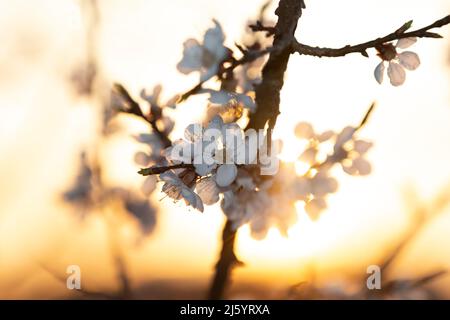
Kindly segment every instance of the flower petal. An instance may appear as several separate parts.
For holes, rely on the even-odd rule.
[[[335,149],[339,149],[343,147],[344,144],[352,139],[357,129],[351,126],[347,126],[338,134],[335,143]]]
[[[200,75],[200,81],[206,81],[216,75],[219,70],[219,64],[217,63],[218,64],[214,64],[211,66],[206,70],[202,70],[201,74]]]
[[[253,99],[249,96],[245,94],[237,94],[236,97],[237,102],[241,103],[244,107],[249,109],[252,113],[253,112],[256,110],[256,105]]]
[[[167,171],[159,175],[159,178],[163,181],[172,185],[179,186],[183,185],[183,183],[181,180],[174,172],[170,171]]]
[[[353,160],[353,165],[357,170],[359,175],[366,175],[370,174],[371,170],[371,166],[369,162],[365,159],[361,157],[359,157]]]
[[[222,130],[223,126],[224,126],[224,122],[221,116],[219,115],[215,115],[210,121],[208,124],[207,129],[211,129]]]
[[[201,199],[198,195],[188,188],[184,187],[181,189],[181,193],[186,203],[187,204],[198,210],[201,212],[205,211],[204,210],[203,203]]]
[[[314,147],[311,147],[307,149],[299,156],[299,160],[306,163],[311,165],[315,163],[318,150]]]
[[[314,132],[313,128],[310,123],[305,122],[301,122],[297,124],[295,128],[295,134],[298,138],[303,139],[310,139],[314,136]]]
[[[313,195],[321,197],[327,195],[327,194],[336,192],[338,188],[338,183],[336,179],[328,176],[327,175],[322,173],[318,173],[312,180],[311,191]]]
[[[388,71],[388,75],[390,79],[391,84],[394,86],[398,86],[402,85],[405,81],[405,73],[404,68],[400,65],[394,62],[390,61],[389,64]]]
[[[218,186],[222,187],[226,187],[230,185],[235,179],[237,175],[237,169],[236,165],[232,164],[223,164],[217,169],[216,180]]]
[[[213,90],[209,92],[210,94],[210,96],[209,101],[214,104],[223,105],[225,105],[229,103],[232,98],[233,100],[233,96],[230,92],[223,90],[217,91]]]
[[[333,131],[329,130],[326,131],[320,134],[317,138],[319,142],[324,142],[332,138],[335,134]]]
[[[326,201],[322,198],[314,198],[305,205],[305,210],[309,217],[314,221],[318,219],[320,214],[323,210],[327,208],[327,206]]]
[[[140,151],[135,154],[134,159],[135,163],[141,166],[147,166],[149,163],[151,159],[150,158],[145,152]]]
[[[354,142],[354,150],[360,154],[363,154],[367,152],[373,145],[373,143],[362,140],[357,140],[355,141]]]
[[[141,191],[143,192],[145,196],[148,196],[155,190],[157,182],[156,176],[148,176],[145,180],[141,187]]]
[[[188,141],[193,142],[197,141],[201,139],[203,133],[202,126],[199,124],[189,124],[185,129],[184,134],[184,138]]]
[[[200,163],[202,164],[196,164],[194,165],[196,173],[201,176],[205,176],[209,174],[216,166],[216,164],[209,165],[205,163]]]
[[[205,48],[209,51],[213,53],[217,53],[216,57],[220,58],[220,55],[223,51],[220,49],[223,48],[223,43],[225,39],[225,36],[222,29],[220,24],[215,20],[213,20],[215,27],[213,28],[209,28],[206,32],[204,36],[203,44]]]
[[[418,68],[420,64],[420,60],[418,55],[415,53],[410,51],[406,51],[399,54],[398,57],[400,64],[408,70],[414,70]]]
[[[177,68],[180,72],[184,74],[188,74],[193,71],[200,70],[202,66],[203,49],[201,45],[200,45],[196,39],[190,39],[183,43],[184,48],[182,60],[178,63]]]
[[[397,48],[404,49],[409,47],[415,43],[416,43],[417,39],[418,38],[412,37],[408,37],[410,38],[405,38],[398,40],[397,44],[396,45]]]
[[[375,69],[374,74],[376,80],[380,85],[383,82],[385,66],[384,63],[384,61],[381,61],[380,64],[379,63]]]
[[[196,190],[203,203],[207,205],[211,205],[219,201],[219,190],[216,183],[213,178],[206,178],[199,181],[196,186]]]

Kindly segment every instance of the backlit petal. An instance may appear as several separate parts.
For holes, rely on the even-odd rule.
[[[217,169],[216,180],[218,186],[223,187],[229,186],[235,179],[237,175],[237,169],[236,165],[232,164],[226,164],[222,165]]]
[[[414,70],[418,68],[420,64],[420,60],[418,55],[416,53],[409,51],[405,51],[398,55],[399,60],[400,64],[406,68],[408,70]]]
[[[410,38],[405,38],[398,40],[397,44],[396,45],[397,48],[404,49],[409,47],[414,44],[417,40],[417,38],[413,37],[408,37]]]
[[[396,63],[391,61],[389,64],[388,71],[388,75],[390,79],[390,81],[393,86],[398,86],[402,85],[405,81],[405,73],[404,68],[400,65]]]
[[[384,63],[384,61],[381,61],[380,64],[379,63],[375,69],[374,74],[376,80],[380,85],[383,82],[385,66]]]

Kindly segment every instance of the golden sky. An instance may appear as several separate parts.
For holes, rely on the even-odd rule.
[[[301,281],[312,264],[325,274],[341,275],[340,271],[362,272],[402,231],[409,221],[403,195],[406,187],[414,188],[422,200],[429,200],[450,183],[450,84],[450,30],[448,26],[439,31],[446,39],[419,40],[411,49],[419,54],[422,64],[416,71],[407,73],[406,83],[397,89],[386,83],[381,86],[373,79],[373,70],[379,61],[372,51],[369,59],[357,54],[335,59],[292,56],[282,94],[282,105],[276,134],[288,143],[296,122],[308,121],[320,130],[339,130],[348,124],[357,124],[371,102],[377,100],[378,106],[361,136],[375,143],[368,157],[373,166],[373,174],[364,178],[339,176],[340,188],[329,200],[329,210],[314,224],[300,211],[300,222],[291,229],[286,240],[274,229],[264,241],[251,240],[246,226],[239,233],[237,252],[247,267],[236,270],[235,282],[264,279],[279,288]],[[50,277],[39,265],[44,264],[63,274],[68,264],[79,264],[85,272],[85,278],[91,287],[110,288],[115,287],[104,222],[96,215],[80,225],[60,199],[60,193],[72,180],[75,173],[80,147],[92,147],[97,128],[96,119],[98,106],[75,98],[65,80],[84,51],[83,19],[77,2],[70,0],[14,1],[0,0],[0,111],[0,280],[0,297],[47,297],[61,289],[62,285]],[[192,86],[197,77],[180,75],[174,67],[181,57],[183,41],[191,37],[200,38],[214,17],[221,22],[230,47],[240,39],[247,19],[255,16],[262,1],[174,0],[170,1],[142,0],[100,0],[101,26],[97,45],[102,75],[107,83],[120,82],[137,95],[142,87],[150,88],[161,82],[167,98]],[[224,218],[217,207],[206,208],[204,215],[186,209],[181,205],[163,199],[156,231],[141,245],[134,245],[135,226],[131,224],[122,229],[123,245],[133,280],[192,278],[209,279],[217,255],[219,234]],[[308,2],[297,31],[297,38],[305,44],[335,47],[366,41],[391,32],[413,18],[415,27],[422,27],[448,14],[450,7],[447,0],[396,0],[346,1],[320,0]],[[450,255],[442,251],[450,246],[449,228],[450,220],[448,213],[425,231],[399,267],[403,274],[415,274],[450,265]],[[136,173],[133,156],[138,147],[131,142],[131,134],[111,139],[102,150],[109,182],[136,188],[142,180]],[[179,107],[175,136],[190,122],[200,119],[205,106],[205,97],[196,97]],[[147,127],[133,122],[132,133],[142,132]],[[414,262],[418,259],[425,262],[418,267]],[[157,204],[162,195],[154,195]]]

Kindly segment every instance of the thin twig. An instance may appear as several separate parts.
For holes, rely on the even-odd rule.
[[[249,28],[254,32],[265,32],[267,37],[274,35],[275,31],[275,27],[270,26],[266,26],[261,23],[259,20],[254,24],[249,25]]]
[[[250,50],[244,51],[244,55],[240,59],[236,59],[232,60],[231,65],[225,68],[219,68],[218,74],[213,75],[209,78],[201,81],[193,87],[187,91],[180,95],[180,97],[177,102],[178,103],[182,102],[186,100],[193,95],[200,93],[203,88],[203,86],[206,82],[215,77],[221,77],[221,75],[226,74],[238,67],[245,64],[250,63],[267,54],[276,50],[276,48],[271,47],[263,50]]]
[[[146,168],[143,168],[138,171],[138,173],[144,176],[154,175],[163,173],[170,170],[184,168],[193,168],[193,164],[187,164],[181,163],[183,164],[178,164],[166,166],[154,166]]]
[[[367,49],[374,48],[388,42],[405,38],[413,37],[426,38],[442,38],[438,33],[429,32],[430,29],[442,27],[450,23],[450,15],[447,16],[423,28],[409,32],[405,32],[411,25],[412,21],[407,22],[397,30],[383,37],[355,45],[348,45],[341,48],[336,48],[314,47],[300,43],[296,40],[293,41],[292,46],[292,53],[296,52],[302,55],[306,55],[318,57],[340,57],[352,53],[359,53],[366,57],[368,57]]]

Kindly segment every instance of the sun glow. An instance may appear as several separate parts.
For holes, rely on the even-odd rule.
[[[378,57],[362,58],[357,54],[335,59],[323,59],[294,55],[290,62],[281,96],[281,111],[273,136],[284,141],[281,161],[295,162],[297,175],[303,175],[310,167],[297,159],[307,144],[293,136],[295,124],[306,120],[321,132],[329,129],[337,132],[346,126],[358,124],[371,101],[378,100],[377,108],[360,136],[375,143],[367,158],[373,165],[373,173],[365,178],[349,178],[343,174],[336,175],[340,190],[327,198],[328,207],[315,222],[305,213],[302,201],[296,203],[298,222],[288,230],[286,238],[272,227],[264,240],[252,239],[247,225],[239,229],[235,253],[247,266],[236,271],[236,276],[255,274],[254,281],[268,280],[275,282],[286,273],[290,284],[301,280],[296,272],[308,260],[323,256],[322,267],[342,261],[349,269],[354,268],[354,260],[367,254],[390,236],[402,233],[407,222],[404,215],[401,190],[407,181],[428,198],[448,184],[450,156],[449,140],[448,41],[450,34],[448,27],[439,32],[446,38],[439,41],[419,41],[416,46],[424,65],[409,75],[404,87],[379,86],[372,76]],[[47,297],[54,292],[47,290],[49,279],[32,278],[44,273],[36,265],[35,257],[44,257],[46,263],[59,267],[58,261],[79,262],[91,266],[85,274],[92,278],[112,266],[103,219],[99,216],[78,225],[68,209],[60,203],[61,194],[77,174],[78,157],[81,149],[92,147],[94,132],[98,129],[91,120],[96,107],[85,101],[74,101],[64,81],[82,54],[84,32],[79,32],[80,14],[69,0],[42,0],[37,6],[28,1],[0,1],[0,22],[4,49],[0,55],[0,103],[3,115],[0,124],[1,181],[0,186],[0,277],[0,297],[10,297],[15,294],[4,285],[12,280],[28,285],[17,294],[21,297]],[[150,88],[160,82],[164,87],[163,100],[191,88],[198,80],[195,75],[183,76],[176,69],[185,39],[200,37],[214,17],[222,23],[230,48],[240,41],[244,25],[262,1],[124,1],[101,1],[101,40],[98,45],[102,76],[108,81],[123,83],[137,99],[142,87]],[[156,231],[139,246],[132,242],[134,225],[124,227],[123,243],[134,284],[141,279],[209,278],[220,252],[221,231],[225,219],[219,205],[206,208],[203,214],[187,209],[183,203],[173,203],[158,193],[153,196],[152,203],[159,208]],[[340,19],[334,14],[342,5],[336,1],[308,1],[308,11],[303,15],[298,35],[305,44],[337,47],[371,39],[398,27],[404,17],[414,18],[414,26],[425,25],[448,11],[448,0],[437,0],[426,6],[419,0],[352,1],[346,4],[354,9],[347,19]],[[135,173],[138,169],[132,156],[143,147],[134,142],[132,135],[148,131],[148,125],[135,119],[123,119],[122,123],[130,134],[110,137],[98,151],[105,164],[104,170],[105,182],[112,186],[138,189],[144,179]],[[199,94],[169,112],[175,116],[176,126],[171,138],[181,138],[187,124],[201,120],[205,113],[206,97]],[[448,265],[449,257],[431,249],[449,242],[449,237],[439,229],[429,246],[419,253],[421,259]],[[323,21],[330,21],[336,27],[330,28]]]

